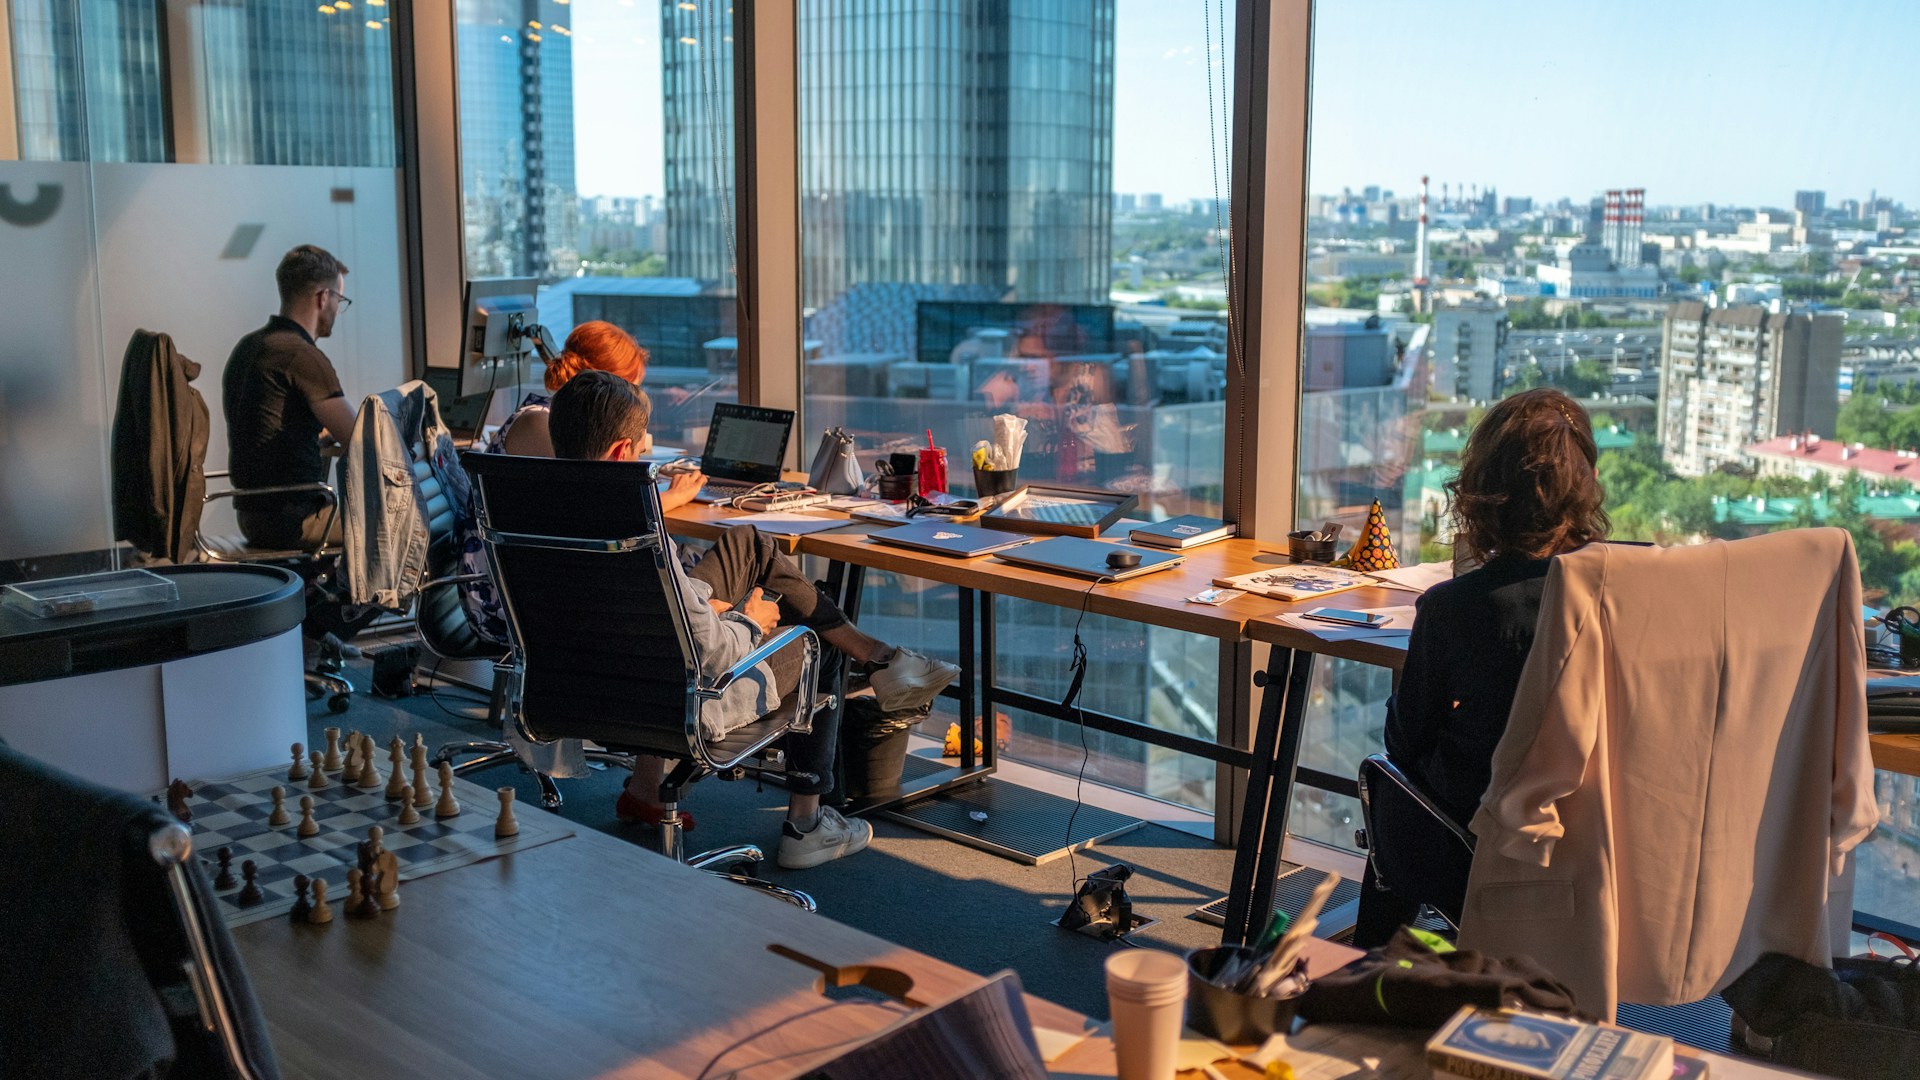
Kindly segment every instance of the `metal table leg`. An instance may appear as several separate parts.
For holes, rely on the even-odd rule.
[[[1254,734],[1254,755],[1230,888],[1223,944],[1243,944],[1259,931],[1270,911],[1287,825],[1293,779],[1301,737],[1307,693],[1314,660],[1312,653],[1275,647],[1270,658],[1259,723]]]

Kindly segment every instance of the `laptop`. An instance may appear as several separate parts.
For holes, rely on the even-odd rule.
[[[1184,555],[1176,551],[1161,551],[1074,537],[1054,537],[1014,550],[997,552],[997,558],[1019,565],[1096,580],[1119,581],[1172,568],[1184,562]],[[1125,568],[1114,568],[1107,563],[1108,553],[1115,550],[1140,556],[1138,565]]]
[[[709,478],[695,500],[708,503],[732,499],[760,485],[779,483],[795,416],[791,410],[724,402],[714,404],[700,470]]]
[[[868,541],[958,558],[972,558],[1031,543],[1034,539],[1031,535],[1014,533],[942,522],[932,522],[923,524],[912,524],[883,530],[870,535]]]

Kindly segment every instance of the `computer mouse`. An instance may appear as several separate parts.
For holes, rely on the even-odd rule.
[[[1118,550],[1108,551],[1105,562],[1110,569],[1124,569],[1138,566],[1141,561],[1141,554],[1134,552]]]

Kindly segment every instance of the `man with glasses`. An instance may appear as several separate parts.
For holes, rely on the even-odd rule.
[[[315,342],[329,336],[336,319],[352,303],[344,294],[346,266],[328,252],[314,245],[302,245],[286,253],[276,271],[281,308],[264,326],[241,339],[234,348],[223,373],[223,397],[229,447],[229,468],[235,488],[248,489],[326,481],[329,459],[323,455],[323,436],[344,445],[356,420],[333,366]],[[284,494],[235,498],[237,523],[252,546],[276,549],[311,549],[324,540],[339,542],[343,527],[335,510],[319,494]]]

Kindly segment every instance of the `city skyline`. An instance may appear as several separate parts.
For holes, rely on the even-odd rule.
[[[1813,35],[1803,7],[1779,0],[1689,6],[1620,0],[1602,12],[1556,5],[1474,2],[1439,8],[1412,0],[1316,6],[1309,188],[1319,194],[1376,184],[1409,194],[1422,175],[1552,202],[1622,186],[1644,187],[1652,204],[1784,205],[1801,189],[1826,190],[1830,202],[1877,193],[1913,205],[1920,197],[1920,147],[1842,118],[1884,96],[1880,73],[1859,49],[1859,40],[1903,40],[1920,33],[1920,8],[1900,0],[1864,0],[1848,8],[1846,27],[1822,18],[1834,33]]]
[[[1796,57],[1778,61],[1780,29],[1802,21],[1785,0],[1678,9],[1630,0],[1605,20],[1566,10],[1488,1],[1449,10],[1444,20],[1410,0],[1317,6],[1309,188],[1316,195],[1376,185],[1410,195],[1422,174],[1550,203],[1628,184],[1647,188],[1651,205],[1790,206],[1794,190],[1825,190],[1831,203],[1876,192],[1913,206],[1920,202],[1920,147],[1832,119],[1836,109],[1871,101],[1878,76],[1841,35],[1824,44],[1793,36]],[[1212,196],[1214,179],[1208,136],[1205,7],[1116,0],[1113,191],[1123,194],[1161,194],[1171,205]],[[573,0],[580,195],[632,197],[663,194],[659,10],[640,0]],[[1452,57],[1448,70],[1480,72],[1479,58],[1498,58],[1511,69],[1461,88],[1455,101],[1410,95],[1408,78],[1381,75],[1431,69],[1434,57]],[[1920,10],[1892,0],[1865,0],[1850,16],[1851,26],[1920,29]],[[1652,71],[1639,57],[1656,27],[1661,40],[1694,40],[1715,62],[1691,59]],[[1474,138],[1452,137],[1449,119],[1464,127],[1485,126]],[[1551,133],[1552,153],[1537,153],[1537,133]],[[1433,110],[1412,109],[1414,100],[1440,102]],[[1498,129],[1526,137],[1487,138]],[[1225,75],[1231,79],[1231,27]]]

